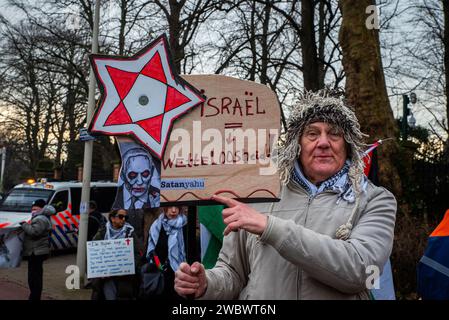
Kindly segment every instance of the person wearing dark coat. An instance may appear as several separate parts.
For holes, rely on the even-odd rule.
[[[182,299],[174,290],[174,284],[175,272],[181,263],[186,261],[186,248],[185,244],[187,220],[186,214],[182,213],[179,207],[172,206],[170,207],[164,207],[163,211],[153,223],[150,228],[148,237],[147,260],[151,260],[156,255],[162,265],[161,267],[164,271],[164,289],[159,298],[170,299]]]
[[[107,220],[97,209],[97,205],[95,201],[91,201],[90,200],[89,205],[88,229],[87,241],[91,241],[95,235],[96,235],[100,228],[102,228],[106,225],[107,221]]]
[[[32,217],[29,223],[24,221],[20,223],[25,235],[23,243],[23,257],[28,260],[28,283],[30,291],[29,300],[40,300],[43,287],[43,262],[48,258],[50,251],[50,245],[49,238],[52,227],[50,216],[55,214],[56,212],[55,208],[49,205],[46,205],[46,201],[42,199],[34,201],[31,209]]]
[[[134,275],[116,276],[104,278],[96,278],[92,280],[92,300],[131,300],[137,298],[139,282],[137,270],[140,270],[140,267],[142,258],[138,249],[140,247],[139,240],[134,232],[134,227],[126,222],[128,217],[126,209],[119,209],[117,210],[112,210],[109,214],[107,224],[99,230],[93,239],[93,241],[104,240],[109,240],[125,238],[133,238],[134,246],[134,256],[136,273]]]

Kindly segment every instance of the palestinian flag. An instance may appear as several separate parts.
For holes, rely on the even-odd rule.
[[[223,220],[222,213],[224,206],[220,205],[214,206],[198,206],[198,213],[200,225],[201,256],[201,260],[206,269],[214,268],[223,242],[223,234],[225,227]]]
[[[375,143],[374,145],[370,147],[367,151],[365,151],[363,159],[365,166],[364,172],[368,179],[372,181],[376,186],[379,186],[378,171],[378,162],[377,149],[376,149],[379,144],[380,143]]]

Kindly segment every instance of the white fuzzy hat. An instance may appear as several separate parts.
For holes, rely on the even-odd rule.
[[[299,100],[293,109],[289,121],[285,141],[281,142],[278,152],[278,169],[280,174],[281,182],[285,185],[289,183],[295,162],[299,157],[301,150],[299,140],[306,126],[315,122],[325,122],[337,126],[343,131],[344,137],[348,147],[348,158],[352,161],[349,170],[349,176],[353,187],[357,195],[360,191],[360,184],[364,169],[363,154],[363,149],[365,145],[362,140],[366,135],[360,131],[360,125],[355,114],[349,107],[345,105],[341,92],[334,92],[327,90],[323,90],[319,92],[306,92]]]

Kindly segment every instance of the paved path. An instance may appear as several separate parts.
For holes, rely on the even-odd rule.
[[[44,262],[44,277],[43,281],[44,285],[42,297],[43,300],[90,300],[91,290],[87,289],[72,290],[66,289],[66,278],[70,275],[65,273],[67,266],[76,264],[76,253],[66,253],[53,256],[48,259]],[[28,265],[27,261],[23,261],[19,268],[9,269],[0,269],[0,300],[27,300],[29,293],[27,281],[27,271]]]
[[[19,283],[14,282],[10,280],[8,280],[0,279],[0,300],[24,300],[28,299],[29,292],[28,288]],[[49,298],[46,296],[41,297],[45,300]]]

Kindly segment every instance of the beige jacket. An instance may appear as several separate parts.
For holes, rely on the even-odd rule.
[[[353,221],[354,226],[349,239],[345,241],[336,239],[335,232],[338,227],[346,223],[355,204],[342,200],[336,205],[337,193],[330,191],[323,192],[310,199],[305,190],[293,181],[288,186],[281,189],[281,202],[252,205],[260,212],[268,214],[268,226],[260,237],[244,231],[234,232],[225,237],[216,266],[206,272],[208,287],[201,299],[369,299],[366,280],[372,274],[367,267],[373,265],[378,267],[381,272],[392,250],[396,208],[396,200],[390,192],[369,182],[365,193],[361,195],[359,207]]]

